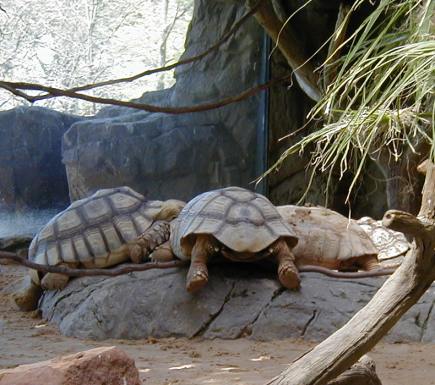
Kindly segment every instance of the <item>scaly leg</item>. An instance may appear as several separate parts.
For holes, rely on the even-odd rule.
[[[133,263],[141,263],[148,258],[150,253],[157,247],[169,239],[170,230],[170,226],[169,222],[165,221],[157,221],[135,240],[127,244],[129,256]]]
[[[170,245],[170,241],[166,241],[166,242],[157,247],[149,256],[152,262],[168,262],[173,260],[177,260],[176,256],[174,254]]]
[[[206,235],[198,235],[194,246],[191,253],[191,262],[187,277],[186,288],[188,292],[193,293],[197,291],[207,284],[208,280],[208,272],[207,265],[208,259],[215,251],[216,242],[213,237]]]
[[[283,286],[289,289],[298,289],[300,286],[300,279],[298,270],[295,264],[295,258],[285,240],[281,239],[272,244],[273,255],[274,253],[276,257],[278,262],[278,275],[279,279]]]

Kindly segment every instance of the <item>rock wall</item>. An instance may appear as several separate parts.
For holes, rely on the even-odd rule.
[[[257,129],[259,122],[259,97],[253,97],[239,103],[211,111],[179,115],[171,115],[143,112],[119,108],[110,108],[99,114],[95,120],[75,123],[65,135],[63,143],[63,161],[66,167],[71,200],[75,200],[88,195],[97,189],[123,185],[127,185],[151,198],[173,198],[188,199],[199,193],[209,189],[231,185],[247,186],[255,177]],[[171,106],[190,105],[215,100],[235,94],[258,83],[260,76],[260,59],[262,48],[262,30],[252,18],[218,51],[198,62],[178,68],[176,72],[176,83],[172,89],[145,94],[139,101]],[[213,44],[221,36],[247,11],[239,3],[199,0],[195,2],[193,18],[186,41],[186,50],[182,58],[194,56]]]
[[[65,169],[61,161],[61,143],[62,137],[72,124],[84,118],[60,113],[45,108],[33,107],[21,107],[6,111],[0,112],[0,208],[17,209],[33,209],[63,207],[69,203],[68,188]]]

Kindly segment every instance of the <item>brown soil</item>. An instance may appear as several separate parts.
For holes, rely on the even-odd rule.
[[[148,385],[220,385],[263,384],[283,370],[290,362],[314,345],[305,341],[283,340],[268,342],[260,342],[247,339],[229,340],[190,340],[182,338],[148,339],[131,341],[127,340],[109,340],[102,342],[75,339],[60,335],[57,329],[34,315],[17,311],[12,302],[10,296],[23,274],[24,269],[11,266],[0,266],[0,369],[48,359],[55,356],[68,354],[95,347],[116,345],[134,358],[142,379]],[[377,365],[377,371],[384,385],[435,385],[435,344],[400,343],[402,344],[379,344],[371,354]]]

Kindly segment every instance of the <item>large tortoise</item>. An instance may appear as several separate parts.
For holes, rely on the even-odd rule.
[[[71,267],[81,267],[85,268],[100,267],[109,267],[126,261],[130,259],[136,263],[142,262],[154,248],[168,239],[169,235],[169,222],[176,217],[184,206],[184,202],[173,200],[162,201],[154,200],[147,200],[140,194],[128,187],[120,187],[100,190],[91,196],[74,202],[69,207],[52,218],[33,239],[29,249],[28,258],[35,263],[50,265],[60,265],[65,264]],[[39,275],[34,269],[31,273],[20,293],[15,294],[15,301],[20,308],[24,310],[34,309],[41,294],[41,289],[61,289],[67,284],[69,277],[65,275],[54,273],[48,273],[41,280]]]
[[[166,248],[161,255],[157,253],[152,256],[155,260],[169,259],[172,255],[163,254],[173,252],[179,259],[190,260],[190,266],[187,277],[186,288],[189,292],[195,292],[204,286],[208,280],[208,274],[207,263],[211,257],[218,253],[231,260],[241,262],[248,262],[266,258],[275,258],[278,263],[278,276],[281,283],[286,287],[290,289],[298,288],[300,283],[299,275],[294,263],[294,257],[291,250],[297,243],[297,239],[294,233],[282,219],[276,209],[268,199],[261,195],[239,187],[228,187],[203,193],[188,202],[177,218],[171,223],[170,248]]]
[[[285,221],[292,229],[298,238],[298,243],[292,251],[295,256],[297,266],[314,265],[340,271],[352,271],[363,270],[370,271],[381,268],[390,267],[397,267],[397,265],[380,265],[380,256],[379,242],[375,242],[363,228],[354,220],[348,218],[332,210],[322,207],[308,207],[287,205],[285,206],[277,206],[278,211]],[[396,241],[392,240],[392,246]]]

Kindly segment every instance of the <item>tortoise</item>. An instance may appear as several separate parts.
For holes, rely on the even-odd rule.
[[[284,222],[274,206],[266,197],[243,188],[237,187],[228,187],[203,193],[188,202],[179,215],[171,224],[170,247],[162,248],[150,257],[155,260],[169,260],[173,255],[182,260],[190,260],[190,267],[187,275],[186,286],[187,291],[193,293],[202,288],[208,281],[207,261],[218,253],[223,257],[238,262],[251,262],[266,258],[274,258],[278,263],[278,277],[283,286],[292,289],[298,288],[300,284],[299,274],[294,264],[294,257],[291,250],[297,243],[297,238],[289,226]]]
[[[381,265],[379,257],[380,251],[374,241],[356,221],[324,207],[308,207],[289,205],[284,206],[277,206],[277,210],[299,239],[298,243],[292,250],[295,257],[297,266],[310,265],[319,266],[338,271],[355,271],[362,270],[371,271],[382,268],[398,266]]]
[[[128,187],[127,186],[99,190],[91,196],[74,202],[67,208],[52,218],[39,232],[33,239],[29,248],[28,259],[36,263],[48,265],[67,265],[71,267],[81,267],[85,268],[100,267],[109,267],[126,261],[130,259],[136,263],[142,262],[154,248],[169,238],[169,225],[166,221],[170,221],[178,215],[185,203],[177,200],[160,201],[156,200],[146,200],[142,195]],[[22,310],[31,310],[37,308],[37,302],[43,289],[61,289],[66,286],[69,277],[65,275],[56,273],[46,273],[41,280],[36,270],[30,270],[30,275],[27,279],[22,292],[15,295],[15,301]]]

